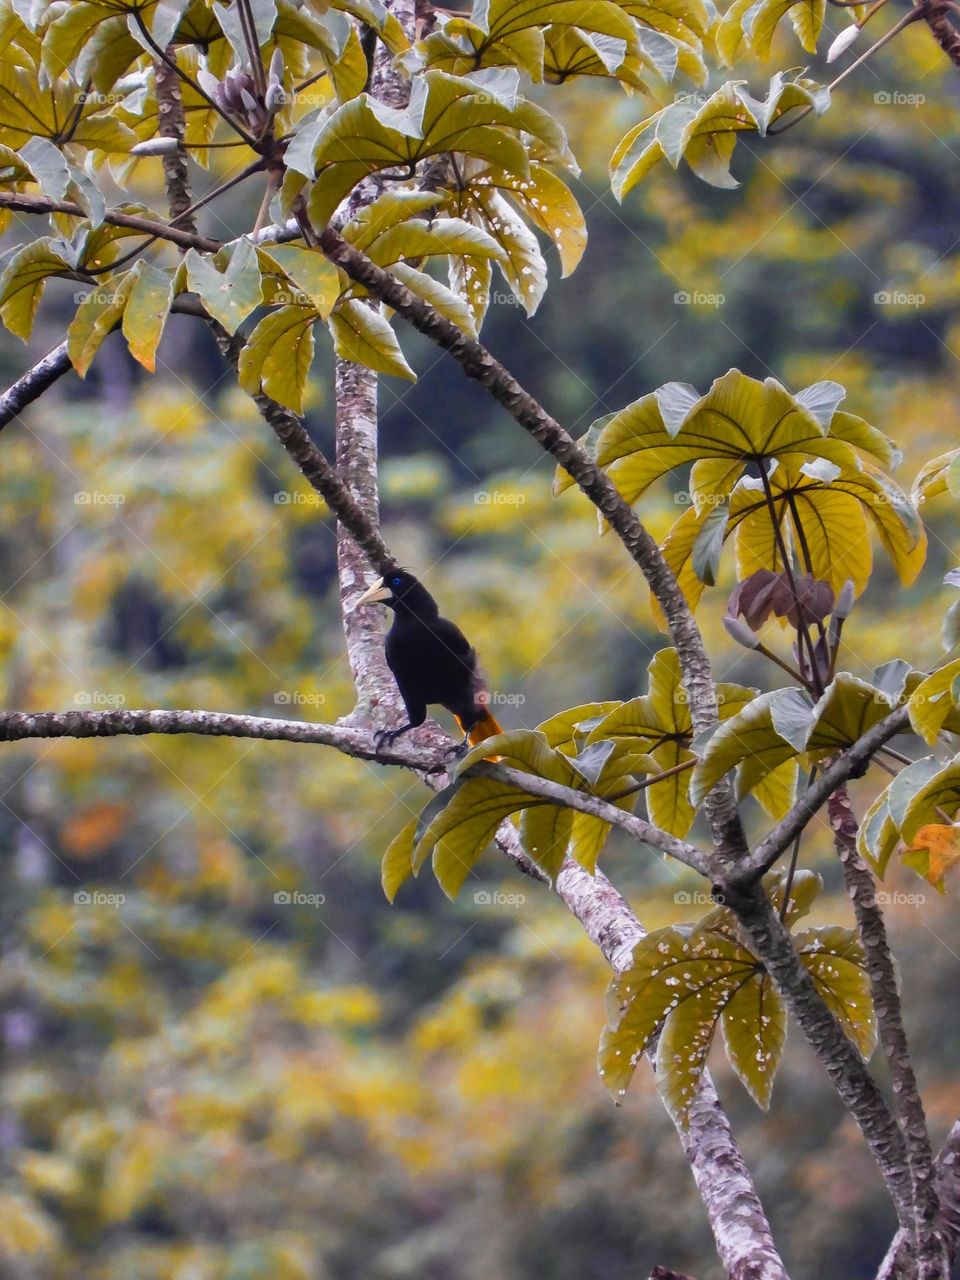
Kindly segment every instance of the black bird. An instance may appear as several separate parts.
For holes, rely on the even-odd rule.
[[[354,607],[381,601],[394,611],[394,619],[385,641],[385,658],[395,678],[407,712],[408,723],[396,729],[377,732],[379,746],[424,723],[428,704],[440,704],[452,713],[464,735],[464,744],[474,745],[503,731],[487,707],[489,697],[474,650],[456,624],[440,615],[437,604],[425,587],[410,573],[399,568],[381,578],[365,591]]]

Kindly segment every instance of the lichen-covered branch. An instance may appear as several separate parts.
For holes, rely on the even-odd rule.
[[[846,787],[841,785],[828,800],[829,821],[843,870],[845,884],[853,905],[863,947],[881,1044],[887,1061],[893,1093],[893,1108],[903,1135],[913,1183],[917,1271],[922,1280],[941,1280],[950,1273],[943,1242],[937,1229],[939,1206],[932,1153],[925,1114],[905,1034],[896,973],[881,910],[877,902],[873,875],[856,850],[857,826]]]
[[[678,1127],[678,1133],[713,1230],[719,1257],[730,1280],[786,1280],[786,1270],[775,1246],[764,1211],[708,1071],[704,1072],[698,1094],[690,1109],[688,1128]],[[617,888],[599,871],[593,876],[569,857],[560,871],[555,889],[615,971],[620,972],[631,963],[634,949],[646,933]]]
[[[940,1208],[938,1222],[951,1264],[955,1261],[960,1253],[960,1121],[954,1123],[935,1160],[938,1196]],[[909,1237],[902,1229],[896,1234],[877,1274],[876,1280],[902,1280],[911,1273],[912,1261]]]
[[[0,430],[40,396],[72,367],[65,340],[40,360],[25,374],[10,386],[0,397]]]
[[[762,886],[753,882],[746,889],[720,884],[716,887],[745,930],[751,948],[770,975],[834,1085],[842,1101],[864,1135],[893,1200],[901,1226],[910,1231],[913,1221],[913,1188],[903,1137],[891,1112],[855,1046],[849,1040],[819,994],[809,973],[801,962],[788,931],[773,908]]]

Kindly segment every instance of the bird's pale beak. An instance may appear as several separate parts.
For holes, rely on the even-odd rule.
[[[379,578],[354,602],[353,610],[364,605],[387,600],[392,594],[389,588],[385,586],[383,578]]]

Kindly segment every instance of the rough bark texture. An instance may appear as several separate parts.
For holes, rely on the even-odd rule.
[[[933,0],[923,6],[923,16],[941,49],[956,66],[960,68],[960,34],[950,19],[951,7],[948,0]]]
[[[751,948],[767,970],[821,1062],[843,1102],[863,1133],[893,1200],[901,1226],[909,1230],[913,1220],[913,1189],[903,1138],[891,1112],[855,1046],[849,1040],[817,992],[814,982],[798,957],[791,938],[760,885],[754,884],[746,892],[721,884],[717,887],[745,930]]]
[[[873,875],[856,850],[858,824],[852,810],[846,787],[840,787],[828,800],[828,814],[849,897],[852,901],[866,960],[881,1043],[887,1061],[893,1092],[893,1107],[903,1136],[913,1184],[916,1264],[920,1280],[943,1280],[950,1270],[937,1226],[939,1208],[933,1160],[925,1114],[915,1075],[904,1028],[896,973],[882,914],[877,903]]]
[[[185,231],[197,235],[196,219],[187,212],[192,203],[188,179],[187,156],[182,146],[185,128],[185,120],[178,77],[175,67],[176,49],[171,45],[166,51],[171,63],[159,60],[155,63],[156,93],[158,108],[158,132],[161,137],[174,138],[181,144],[176,152],[162,157],[168,205],[171,222],[179,222]]]
[[[338,571],[344,635],[358,702],[350,718],[358,723],[403,724],[406,718],[394,679],[386,664],[383,643],[383,610],[376,609],[351,610],[351,605],[365,585],[370,563],[365,551],[342,522],[337,527]],[[336,469],[354,501],[374,525],[379,525],[379,379],[376,372],[338,357],[335,368]],[[378,42],[375,48],[369,86],[370,97],[398,110],[409,103],[410,83],[398,70],[388,49]],[[387,184],[369,179],[356,188],[342,213],[347,219],[376,198]],[[411,40],[415,34],[414,0],[390,0],[389,9]],[[379,304],[371,299],[368,304],[379,309]]]
[[[65,341],[47,354],[0,396],[0,430],[43,393],[72,367]]]
[[[935,1161],[935,1166],[940,1207],[939,1224],[951,1263],[955,1261],[960,1253],[960,1122],[956,1122],[952,1127]],[[902,1230],[897,1233],[877,1274],[877,1280],[901,1280],[911,1274],[910,1268],[912,1262],[907,1234]]]
[[[768,1221],[710,1076],[705,1071],[698,1094],[690,1109],[688,1129],[677,1130],[713,1231],[718,1254],[730,1280],[786,1280],[786,1272],[771,1235]],[[583,867],[568,857],[557,878],[556,891],[616,972],[629,966],[635,948],[646,932],[616,887],[599,871],[592,877]]]

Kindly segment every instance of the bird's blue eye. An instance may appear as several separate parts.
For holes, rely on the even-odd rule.
[[[400,587],[402,580],[399,576],[395,576],[395,577],[391,579],[390,585],[393,587]]]

